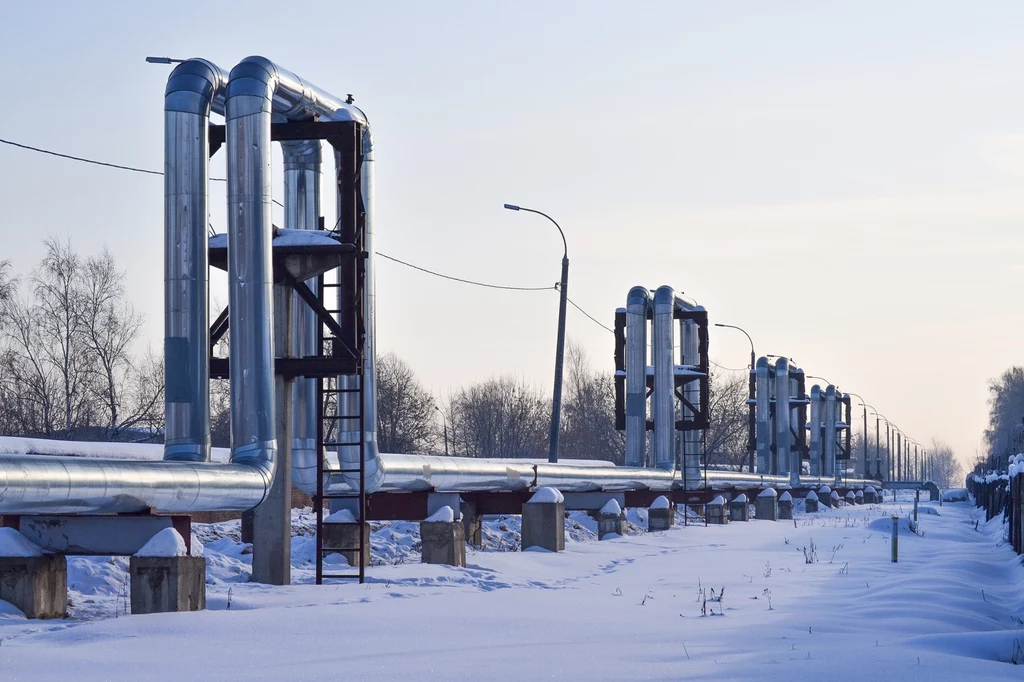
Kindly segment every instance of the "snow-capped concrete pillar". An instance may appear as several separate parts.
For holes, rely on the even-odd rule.
[[[565,527],[564,522],[565,512],[564,497],[557,489],[544,487],[537,490],[530,500],[522,505],[521,548],[524,551],[534,547],[554,552],[563,551],[565,547]]]
[[[729,502],[729,518],[730,522],[744,522],[749,521],[749,502],[747,496],[743,492]]]
[[[627,526],[625,514],[616,500],[613,499],[608,501],[600,511],[598,515],[598,539],[601,540],[625,535]]]
[[[873,486],[869,486],[864,489],[863,494],[863,504],[874,504],[878,502],[878,498],[876,490]]]
[[[706,520],[709,525],[724,525],[729,523],[729,516],[727,510],[727,504],[723,496],[719,495],[706,505]]]
[[[188,555],[184,539],[174,528],[167,528],[159,532],[129,560],[131,613],[136,614],[194,611],[206,609],[206,569],[205,558],[200,555]],[[198,554],[197,547],[193,544],[193,552]]]
[[[863,490],[858,490],[854,492],[855,498],[855,503],[859,505],[864,504],[864,499],[865,495]]]
[[[804,500],[805,504],[805,512],[811,513],[819,511],[819,499],[816,493],[813,490],[808,492]]]
[[[466,563],[466,548],[464,528],[460,514],[458,519],[450,506],[444,506],[424,521],[420,521],[421,541],[421,563],[440,564],[465,567]]]
[[[847,505],[852,506],[857,504],[856,495],[855,491],[848,491],[845,496],[845,501]]]
[[[777,494],[775,490],[771,488],[766,488],[760,492],[755,501],[755,519],[760,520],[777,521],[779,517],[779,512],[777,502]]]
[[[831,506],[831,497],[832,491],[830,487],[826,485],[822,485],[817,492],[817,498],[819,503],[825,506]]]
[[[360,533],[362,533],[363,549],[361,560],[364,566],[370,566],[370,523],[359,523],[354,515],[346,509],[325,518],[323,524],[323,547],[326,553],[337,553],[342,555],[351,567],[358,567],[360,559]]]
[[[0,527],[0,601],[10,602],[30,619],[45,619],[62,618],[66,617],[67,595],[67,564],[64,555],[49,554],[23,536],[16,529]]]
[[[673,526],[675,514],[675,508],[665,496],[658,496],[648,509],[648,531],[662,531],[667,530]]]
[[[778,497],[778,518],[781,520],[792,520],[793,516],[794,502],[791,494],[789,491],[785,491]]]

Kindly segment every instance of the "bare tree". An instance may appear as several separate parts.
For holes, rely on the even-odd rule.
[[[381,451],[392,453],[425,453],[431,451],[437,440],[436,405],[434,399],[422,385],[409,365],[394,354],[389,352],[378,358],[376,367],[377,379],[377,415],[378,445]]]
[[[933,473],[933,479],[940,487],[945,488],[962,485],[964,472],[951,447],[942,441],[933,439],[932,444],[928,451]]]
[[[591,370],[588,357],[581,347],[570,341],[567,347],[565,393],[562,409],[559,459],[593,459],[608,460],[620,465],[624,463],[624,433],[615,429],[614,377],[610,374],[604,374]]]
[[[1007,370],[998,378],[991,381],[989,385],[989,425],[985,432],[985,437],[991,459],[985,468],[996,468],[1005,467],[1009,456],[1024,450],[1024,367],[1014,366]]]
[[[12,397],[3,403],[8,412],[9,434],[54,436],[61,392],[59,374],[53,366],[39,341],[41,335],[38,322],[38,312],[31,302],[13,294],[4,303],[5,324],[0,330],[5,341],[4,376],[5,382],[12,388],[3,395]]]
[[[509,375],[488,380],[459,390],[450,396],[445,411],[451,428],[450,433],[453,444],[453,455],[489,458],[540,458],[545,456],[550,413],[549,404],[538,391],[520,379]]]
[[[709,416],[710,426],[706,433],[706,456],[709,464],[718,464],[738,467],[746,463],[748,458],[747,448],[748,430],[748,379],[746,375],[736,374],[724,374],[712,371],[709,380]]]
[[[67,240],[46,239],[44,243],[46,250],[43,260],[30,276],[34,297],[34,305],[31,310],[32,324],[35,331],[33,342],[37,344],[44,361],[57,372],[60,390],[59,403],[62,430],[69,437],[74,429],[90,423],[89,384],[89,352],[84,333],[82,278],[83,262]]]
[[[140,389],[138,369],[132,364],[131,349],[141,329],[142,318],[126,295],[123,272],[118,270],[111,253],[105,248],[100,255],[86,260],[82,269],[79,302],[80,327],[89,356],[89,366],[95,375],[91,387],[102,404],[109,438],[116,438],[120,429],[132,426],[151,412],[152,393],[137,396],[136,405],[141,413],[127,408],[125,392],[132,388]],[[154,389],[163,387],[149,386]]]

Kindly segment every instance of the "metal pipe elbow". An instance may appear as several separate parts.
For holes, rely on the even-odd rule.
[[[651,300],[650,293],[647,288],[640,286],[635,286],[629,292],[627,298],[627,311],[633,313],[644,313],[651,304]]]
[[[221,68],[204,59],[190,59],[177,65],[169,76],[165,90],[165,111],[177,111],[205,116],[209,116],[210,112],[224,114],[224,94],[228,84],[228,74]]]
[[[653,301],[654,309],[656,313],[672,313],[674,304],[675,296],[673,288],[667,285],[663,285],[656,290]]]

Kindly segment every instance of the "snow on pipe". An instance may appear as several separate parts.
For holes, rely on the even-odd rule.
[[[625,363],[626,379],[625,462],[626,466],[640,467],[644,465],[647,436],[646,424],[647,420],[646,371],[648,361],[647,356],[647,316],[651,306],[650,293],[646,287],[637,286],[631,289],[628,295],[626,311],[626,352]]]

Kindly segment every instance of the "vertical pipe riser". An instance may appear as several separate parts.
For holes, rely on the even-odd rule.
[[[674,468],[676,452],[674,379],[674,331],[673,316],[674,292],[671,287],[663,286],[656,291],[654,302],[654,315],[652,349],[654,372],[654,413],[655,443],[654,447],[655,463],[658,468],[670,470]]]
[[[647,409],[646,385],[647,349],[647,315],[650,304],[650,294],[644,287],[634,287],[630,292],[627,299],[626,328],[626,356],[625,361],[626,381],[625,466],[640,467],[645,464]]]

